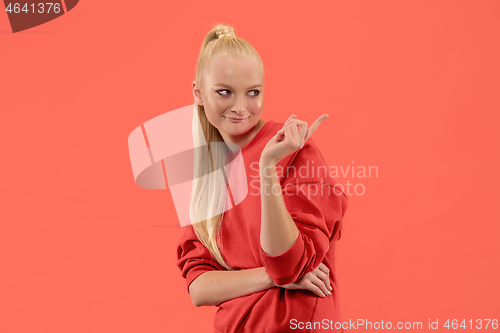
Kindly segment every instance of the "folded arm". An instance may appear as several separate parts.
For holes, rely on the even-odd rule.
[[[215,305],[231,299],[247,295],[274,287],[277,287],[263,267],[230,271],[227,270],[214,259],[206,247],[200,242],[195,234],[193,227],[191,225],[186,227],[184,234],[181,237],[177,249],[177,265],[181,271],[182,276],[186,279],[186,286],[192,301],[195,306],[202,306]]]
[[[265,290],[277,286],[266,272],[263,266],[256,268],[233,271],[221,270],[216,270],[208,271],[199,275],[189,286],[189,291],[192,301],[195,306],[206,306],[217,305],[225,301]]]

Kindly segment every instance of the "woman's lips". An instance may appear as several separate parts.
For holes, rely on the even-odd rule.
[[[245,121],[247,118],[248,120],[248,117],[244,118],[230,118],[226,117],[224,118],[231,122],[236,123],[241,123]]]

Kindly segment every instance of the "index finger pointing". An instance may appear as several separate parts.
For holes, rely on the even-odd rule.
[[[304,142],[306,142],[312,135],[317,129],[322,122],[327,118],[330,116],[327,114],[324,115],[320,116],[309,128],[306,135]]]

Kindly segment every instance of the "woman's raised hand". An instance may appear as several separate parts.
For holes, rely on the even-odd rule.
[[[292,153],[302,148],[307,140],[309,139],[319,126],[328,116],[327,114],[320,116],[308,129],[308,123],[297,119],[295,114],[292,114],[285,123],[282,129],[279,130],[275,136],[271,138],[263,150],[261,156],[261,162],[274,164],[275,165],[282,159]]]
[[[321,264],[315,269],[305,274],[301,279],[296,282],[284,285],[275,285],[278,287],[289,289],[305,289],[310,291],[321,297],[326,297],[327,295],[331,295],[332,288],[330,283],[329,274],[329,269],[323,263],[319,263]]]

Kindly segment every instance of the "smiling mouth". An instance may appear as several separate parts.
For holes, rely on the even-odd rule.
[[[232,118],[226,117],[224,118],[232,122],[242,122],[247,119],[248,119],[248,117],[242,118]]]

